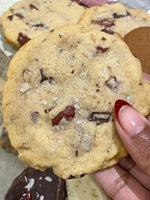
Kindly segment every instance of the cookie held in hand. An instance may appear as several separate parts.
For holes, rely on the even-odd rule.
[[[93,172],[93,171],[111,166],[117,163],[120,158],[126,156],[127,152],[122,143],[115,129],[113,109],[114,104],[117,99],[123,99],[127,101],[140,112],[144,115],[148,114],[150,110],[150,96],[149,94],[150,86],[143,78],[140,62],[131,53],[127,45],[119,38],[91,28],[80,25],[70,25],[57,28],[50,32],[45,33],[30,41],[19,50],[13,58],[8,69],[8,79],[3,91],[3,110],[4,120],[12,145],[17,149],[20,159],[32,167],[44,170],[51,167],[57,175],[65,179],[71,177]]]

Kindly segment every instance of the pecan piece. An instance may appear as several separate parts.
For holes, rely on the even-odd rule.
[[[92,112],[88,118],[89,121],[93,121],[94,122],[98,125],[100,125],[100,124],[109,122],[110,118],[112,114],[111,112]]]
[[[54,117],[51,121],[53,126],[57,126],[63,118],[67,120],[68,121],[73,120],[71,119],[75,117],[75,107],[73,106],[67,106],[65,110],[59,113],[58,114],[58,115]]]

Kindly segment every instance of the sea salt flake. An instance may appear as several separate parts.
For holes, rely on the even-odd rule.
[[[50,176],[46,176],[45,179],[46,181],[51,182],[52,182],[52,178]]]
[[[44,196],[42,194],[40,197],[40,200],[44,200]]]
[[[21,92],[23,93],[27,91],[31,88],[30,85],[26,82],[22,84],[20,89],[20,93]]]
[[[44,105],[47,105],[48,101],[47,103],[47,100],[42,100],[40,103]]]
[[[33,186],[35,182],[35,179],[33,178],[28,179],[29,182],[28,183],[25,187],[28,191],[28,193]]]

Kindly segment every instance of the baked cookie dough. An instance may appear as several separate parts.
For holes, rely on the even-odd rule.
[[[120,3],[110,4],[106,4],[102,6],[95,6],[90,8],[85,11],[79,20],[78,24],[83,24],[88,26],[92,28],[95,28],[110,34],[114,34],[114,32],[115,32],[119,33],[122,37],[132,30],[136,28],[146,26],[150,26],[150,15],[147,13],[141,10],[137,9],[130,9],[124,6],[124,5]]]
[[[150,74],[150,27],[142,27],[135,29],[130,32],[129,33],[125,35],[124,40],[126,42],[130,49],[133,55],[139,59],[141,63],[143,72]]]
[[[1,95],[3,87],[6,81],[6,74],[8,67],[11,57],[7,57],[4,53],[4,52],[0,50],[0,147],[7,151],[12,153],[16,155],[17,153],[17,152],[12,146],[8,137],[8,133],[3,123],[2,108],[2,103],[1,96],[3,95]]]
[[[80,17],[83,13],[85,9],[84,7],[71,0],[24,0],[16,3],[12,6],[2,15],[0,19],[0,23],[2,27],[3,32],[7,42],[19,47],[27,42],[31,39],[39,35],[44,32],[46,32],[53,29],[54,27],[63,25],[68,24],[73,24],[77,22]]]
[[[150,85],[143,79],[141,67],[139,60],[132,55],[127,45],[119,38],[91,28],[80,25],[70,25],[57,28],[50,32],[45,33],[30,41],[18,51],[11,61],[8,71],[8,80],[3,91],[3,109],[4,121],[13,145],[18,151],[21,160],[32,167],[44,170],[47,168],[52,167],[55,173],[64,179],[92,172],[96,170],[112,166],[117,163],[120,158],[126,156],[127,152],[119,138],[114,125],[114,120],[113,107],[116,100],[121,98],[127,101],[131,104],[140,112],[144,115],[148,114],[150,110]]]

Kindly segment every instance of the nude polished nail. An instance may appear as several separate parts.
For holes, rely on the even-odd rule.
[[[117,100],[119,101],[115,103],[115,109],[116,115],[120,125],[125,132],[131,136],[137,135],[138,134],[145,128],[146,124],[146,119],[138,112],[129,104],[126,102],[122,100]]]

